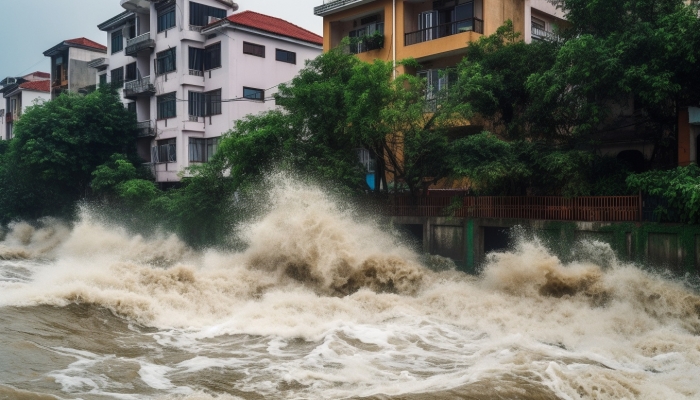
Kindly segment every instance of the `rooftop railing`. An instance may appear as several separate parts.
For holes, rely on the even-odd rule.
[[[405,34],[405,46],[421,43],[461,33],[472,31],[483,35],[483,20],[475,18],[463,20],[442,24],[412,32]]]

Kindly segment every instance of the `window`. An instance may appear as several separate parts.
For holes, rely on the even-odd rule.
[[[112,54],[116,53],[123,50],[124,40],[123,42],[123,37],[121,29],[116,31],[111,34],[111,50]]]
[[[222,113],[221,100],[221,89],[216,90],[204,93],[205,107],[205,115],[208,116],[214,115],[218,115]]]
[[[196,92],[188,91],[188,112],[189,116],[200,117],[205,115],[204,112],[205,103],[204,100],[204,93],[200,92]]]
[[[164,31],[173,27],[176,25],[175,5],[173,5],[158,11],[157,22],[157,31],[160,32]]]
[[[114,87],[120,87],[123,85],[124,79],[124,71],[123,67],[120,67],[115,69],[111,70],[111,82]]]
[[[127,109],[128,111],[133,113],[136,114],[136,102],[129,102],[131,103],[127,103]]]
[[[125,75],[125,79],[128,83],[128,81],[132,81],[137,79],[137,73],[136,62],[126,65],[125,70],[126,70]]]
[[[196,117],[218,115],[222,113],[221,100],[221,89],[203,93],[190,91],[188,94],[188,112],[190,116]]]
[[[214,155],[218,147],[219,139],[218,137],[216,138],[189,138],[189,162],[208,162]]]
[[[102,85],[107,84],[107,75],[106,73],[104,74],[99,75],[99,84]]]
[[[156,74],[159,75],[174,71],[176,70],[176,48],[173,48],[157,53],[156,66]]]
[[[204,50],[204,69],[209,70],[221,67],[221,42],[208,46]]]
[[[152,147],[152,162],[157,163],[169,163],[177,161],[176,152],[176,140],[174,137],[173,139],[159,140],[156,142],[156,146]]]
[[[247,99],[250,99],[260,101],[264,101],[264,90],[260,89],[244,87],[243,90],[243,97]]]
[[[280,49],[276,49],[276,60],[279,61],[294,64],[296,64],[296,53]]]
[[[160,119],[174,118],[176,115],[176,92],[165,94],[157,97],[157,118]]]
[[[195,26],[205,26],[209,24],[209,17],[214,17],[220,19],[226,18],[226,10],[213,7],[190,1],[190,19],[189,24]]]
[[[203,69],[204,49],[189,47],[189,69],[191,75],[197,75],[201,76],[201,73],[197,74],[193,73],[193,71],[197,71],[201,72]]]
[[[265,46],[255,44],[246,42],[243,42],[243,53],[252,55],[264,58],[265,56]]]

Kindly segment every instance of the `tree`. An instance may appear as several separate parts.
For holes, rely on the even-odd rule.
[[[0,169],[0,178],[3,184],[0,196],[5,200],[1,206],[3,221],[17,217],[34,218],[45,215],[65,215],[71,212],[75,201],[87,195],[93,170],[108,160],[115,153],[129,154],[131,158],[136,158],[134,145],[135,117],[125,109],[116,92],[108,88],[102,88],[88,95],[64,94],[52,101],[29,107],[15,127],[15,135],[3,157]]]

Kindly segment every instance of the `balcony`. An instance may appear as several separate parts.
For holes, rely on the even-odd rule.
[[[364,32],[360,35],[355,37],[351,37],[350,40],[349,49],[350,53],[356,54],[379,49],[384,48],[384,43],[385,39],[384,34],[384,23],[376,23],[364,28]]]
[[[156,90],[154,86],[151,82],[150,75],[149,77],[145,77],[139,80],[135,80],[128,82],[124,83],[124,97],[129,98],[135,98],[140,96],[144,96],[149,97],[154,95]]]
[[[126,10],[138,12],[147,12],[150,8],[150,4],[149,0],[121,0],[120,3],[122,7]]]
[[[531,29],[531,34],[532,40],[554,41],[558,41],[559,36],[553,32],[545,30],[540,27],[533,25]]]
[[[156,130],[153,121],[149,120],[137,122],[137,138],[150,137],[156,137]]]
[[[318,16],[323,16],[345,9],[357,6],[358,5],[368,3],[376,0],[324,0],[323,5],[318,6],[314,8],[314,14]]]
[[[131,39],[127,39],[127,45],[125,51],[125,55],[134,57],[140,52],[146,50],[152,51],[155,47],[155,41],[150,38],[150,32],[149,32]]]
[[[98,58],[88,63],[88,67],[93,68],[100,70],[102,70],[106,69],[109,65],[109,59],[107,58]]]
[[[436,26],[405,34],[405,46],[421,43],[433,40],[466,32],[475,32],[483,35],[483,20],[475,18],[462,20],[438,25]]]

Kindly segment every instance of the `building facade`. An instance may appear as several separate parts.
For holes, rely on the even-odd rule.
[[[96,83],[111,83],[121,91],[125,106],[136,113],[139,130],[137,141],[138,154],[151,166],[157,181],[163,183],[180,181],[190,166],[205,162],[215,153],[221,135],[232,128],[236,120],[274,108],[273,95],[278,84],[290,81],[304,66],[304,61],[318,56],[323,50],[321,37],[283,20],[252,12],[235,13],[238,5],[228,0],[177,0],[150,2],[139,0],[123,0],[122,5],[127,11],[99,25],[108,36],[107,55],[104,60],[95,60],[91,65],[97,72]]]
[[[106,54],[107,47],[86,38],[77,38],[75,39],[65,40],[43,53],[46,56],[51,58],[51,98],[53,99],[60,95],[63,91],[68,91],[76,93],[80,90],[95,84],[95,71],[87,65],[92,61],[102,57]]]
[[[46,101],[50,100],[50,74],[39,71],[19,77],[9,77],[0,81],[0,94],[2,94],[2,99],[0,102],[0,138],[4,140],[12,139],[14,131],[14,126],[28,107]]]

